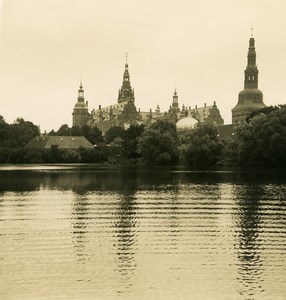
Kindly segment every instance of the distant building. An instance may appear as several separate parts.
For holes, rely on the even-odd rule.
[[[247,66],[245,70],[244,83],[244,89],[239,93],[237,105],[232,109],[232,123],[237,124],[244,123],[247,117],[251,115],[251,113],[265,107],[266,106],[263,101],[263,94],[258,88],[258,71],[256,63],[256,59],[255,42],[252,36],[249,41],[249,45],[247,61]]]
[[[28,148],[45,149],[49,149],[54,146],[55,146],[59,149],[77,149],[81,147],[84,148],[93,148],[93,144],[88,141],[85,137],[81,136],[52,136],[42,135],[44,136],[39,136],[35,137],[30,141],[27,143],[25,147]]]
[[[150,110],[146,112],[142,112],[135,107],[135,97],[134,90],[131,86],[130,77],[127,61],[126,62],[123,77],[122,87],[119,89],[117,103],[109,106],[103,107],[99,104],[98,109],[93,109],[89,115],[88,110],[88,104],[84,99],[84,91],[81,83],[78,93],[78,100],[73,111],[73,126],[82,126],[86,124],[97,127],[99,129],[105,134],[111,127],[118,126],[128,129],[133,124],[144,124],[148,125],[164,117],[166,117],[176,122],[181,119],[190,116],[195,119],[200,123],[209,123],[215,125],[220,125],[224,123],[219,110],[215,103],[212,105],[199,108],[196,106],[194,109],[188,108],[183,104],[181,109],[179,106],[178,95],[176,89],[175,89],[171,105],[168,112],[162,112],[161,113],[159,103],[154,111]]]
[[[73,111],[73,126],[78,126],[80,127],[86,124],[89,118],[88,107],[88,102],[85,102],[83,86],[81,81],[80,86],[78,92],[78,99]]]
[[[178,95],[176,90],[175,88],[175,92],[174,92],[172,105],[169,108],[169,109],[168,113],[171,115],[175,115],[176,119],[176,121],[186,117],[187,116],[191,116],[195,119],[200,123],[208,123],[214,125],[223,125],[224,121],[221,116],[220,113],[219,108],[218,110],[215,100],[213,104],[208,106],[207,107],[206,102],[203,107],[197,107],[197,104],[193,110],[191,107],[186,107],[183,103],[181,110],[179,107]]]
[[[125,65],[125,70],[123,76],[123,80],[121,88],[119,90],[118,99],[118,103],[102,108],[100,104],[98,110],[92,110],[88,124],[92,126],[96,126],[104,133],[110,128],[115,126],[119,126],[127,128],[133,123],[140,119],[140,114],[138,113],[134,103],[135,101],[134,89],[131,88],[130,78],[127,61]]]
[[[197,107],[197,104],[194,109],[189,108],[188,114],[189,113],[196,119],[201,123],[206,123],[214,125],[223,125],[224,123],[224,121],[220,114],[219,108],[218,110],[215,100],[213,104],[213,105],[208,106],[207,107],[206,102],[203,107]]]

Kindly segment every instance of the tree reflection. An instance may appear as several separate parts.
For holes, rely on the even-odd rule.
[[[239,293],[248,299],[248,298],[263,292],[262,282],[263,283],[262,275],[263,273],[263,264],[260,256],[262,243],[259,239],[259,234],[261,219],[260,210],[259,212],[260,207],[259,203],[264,191],[263,187],[258,185],[244,185],[236,188],[235,192],[239,210],[237,217],[239,232],[239,237],[237,253],[239,262],[238,269],[238,280],[241,286]]]
[[[132,284],[133,276],[137,265],[136,261],[137,243],[137,237],[138,233],[136,230],[137,221],[136,214],[136,204],[134,194],[136,193],[138,186],[138,180],[137,176],[128,177],[123,171],[120,177],[120,181],[118,182],[121,186],[119,193],[119,200],[114,226],[114,236],[117,238],[115,243],[118,269],[121,276],[123,290],[118,291],[118,293],[127,293]]]
[[[85,250],[86,238],[88,217],[87,217],[89,213],[88,210],[88,205],[87,198],[85,194],[76,194],[73,205],[72,218],[73,236],[72,236],[74,247],[75,252],[77,257],[79,261],[84,262],[85,262],[86,258]]]

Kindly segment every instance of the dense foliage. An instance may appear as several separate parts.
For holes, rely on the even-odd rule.
[[[114,163],[132,163],[166,165],[181,163],[185,165],[196,166],[232,165],[241,166],[286,166],[286,158],[285,154],[286,144],[286,106],[281,105],[273,107],[269,107],[253,114],[246,123],[237,127],[232,138],[220,140],[217,127],[207,124],[201,124],[191,131],[179,135],[176,130],[175,122],[169,119],[161,119],[146,127],[142,125],[133,125],[126,130],[120,127],[114,127],[107,131],[104,140],[100,130],[94,127],[85,126],[71,128],[66,124],[61,126],[57,132],[51,131],[49,135],[67,135],[84,136],[96,146],[92,149],[81,148],[77,149],[58,149],[56,145],[48,149],[29,149],[23,146],[34,137],[40,134],[38,127],[31,122],[19,118],[12,124],[8,124],[0,115],[0,163],[101,163],[105,162]]]
[[[180,149],[181,157],[182,160],[185,164],[195,166],[212,166],[216,164],[219,160],[223,147],[223,143],[218,137],[218,132],[217,128],[209,124],[203,124],[198,126],[194,129],[185,134],[182,138],[182,145]]]
[[[142,156],[143,160],[146,164],[173,164],[178,162],[179,158],[179,152],[178,147],[180,143],[179,141],[179,137],[176,130],[176,126],[174,122],[167,120],[161,119],[152,124],[143,132],[142,136],[139,140],[139,152]]]
[[[257,165],[280,166],[286,166],[286,158],[285,154],[286,144],[286,107],[281,107],[283,108],[276,109],[267,114],[254,116],[248,123],[238,128],[236,132],[236,137],[235,141],[236,145],[236,153],[231,155],[238,165]]]
[[[4,118],[0,115],[0,147],[13,148],[22,147],[34,137],[40,134],[38,126],[34,125],[32,122],[26,121],[25,120],[21,118],[17,118],[17,119],[13,124],[9,124],[5,122]]]

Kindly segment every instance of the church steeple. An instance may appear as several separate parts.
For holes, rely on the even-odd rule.
[[[126,61],[125,68],[123,76],[123,80],[121,89],[119,91],[118,99],[118,103],[120,103],[126,101],[133,101],[135,100],[134,95],[134,91],[131,86],[130,81],[130,77],[128,68],[128,64],[127,57],[128,59],[128,54],[126,54]]]
[[[255,41],[252,35],[249,41],[249,45],[247,59],[247,66],[245,72],[244,89],[253,88],[257,89],[258,87],[258,71],[256,63]]]
[[[256,63],[255,41],[252,33],[249,41],[249,45],[247,57],[247,64],[246,68],[244,72],[244,89],[239,93],[238,98],[238,102],[236,106],[232,110],[232,123],[235,124],[244,123],[251,113],[265,107],[266,106],[263,101],[263,94],[258,88],[258,71]]]

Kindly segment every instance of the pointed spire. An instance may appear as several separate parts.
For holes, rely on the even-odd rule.
[[[123,80],[119,95],[118,99],[118,103],[125,101],[134,101],[134,91],[131,86],[130,81],[130,77],[128,69],[128,53],[126,53],[126,61],[125,68],[123,76]]]
[[[82,102],[83,100],[84,102],[84,92],[83,88],[82,79],[81,79],[79,88],[78,93],[78,101]]]
[[[253,33],[254,25],[252,25],[251,30],[251,37],[253,37]]]
[[[249,45],[247,57],[247,66],[245,70],[245,76],[244,87],[245,89],[249,88],[253,88],[257,89],[258,87],[258,71],[256,63],[256,58],[255,41],[253,35],[252,35],[249,40]]]

